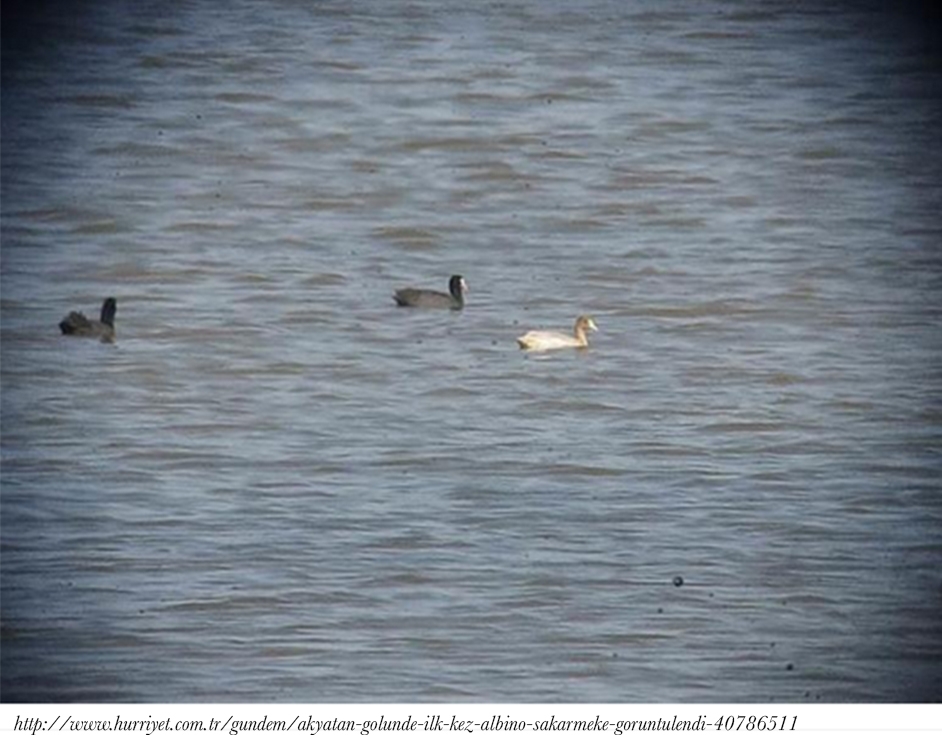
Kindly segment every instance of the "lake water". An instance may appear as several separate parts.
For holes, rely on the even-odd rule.
[[[819,2],[417,2],[264,0],[193,2],[10,4],[2,46],[2,690],[4,701],[940,701],[942,680],[942,82],[936,14]],[[578,313],[592,314],[600,328],[587,350],[539,357],[519,352],[514,337],[531,328],[569,329]],[[397,309],[391,292],[408,284],[441,289],[459,272],[472,289],[464,312]],[[56,323],[73,308],[97,315],[103,297],[118,298],[116,345],[61,337]]]

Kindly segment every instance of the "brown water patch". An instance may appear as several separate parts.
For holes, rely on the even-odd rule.
[[[374,228],[372,232],[374,236],[408,249],[428,249],[436,247],[440,244],[440,238],[435,232],[418,227],[411,227],[403,226],[397,227],[396,226]]]
[[[110,109],[131,109],[136,105],[132,98],[126,95],[85,94],[83,95],[76,95],[64,98],[64,101],[87,107],[92,107]]]
[[[72,228],[74,234],[88,235],[105,234],[113,234],[118,232],[128,230],[126,226],[120,225],[114,220],[108,220],[104,221],[79,225]]]
[[[215,100],[226,103],[237,104],[258,103],[271,102],[277,99],[273,96],[259,93],[235,92],[223,92],[214,96]]]

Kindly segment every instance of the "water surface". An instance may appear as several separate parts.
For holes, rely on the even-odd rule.
[[[3,25],[2,210],[2,698],[7,701],[938,701],[942,686],[942,303],[940,93],[933,17],[813,3],[501,3],[248,0],[232,3],[96,3],[26,12]],[[577,313],[592,313],[600,328],[587,351],[543,357],[520,354],[513,338],[531,328],[569,329]],[[408,284],[444,289],[451,273],[463,273],[472,290],[460,314],[397,309],[391,291]],[[72,308],[95,314],[106,295],[118,298],[116,346],[63,338],[55,325]]]

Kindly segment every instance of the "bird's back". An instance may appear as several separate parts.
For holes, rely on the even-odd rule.
[[[77,337],[99,338],[103,342],[113,342],[115,337],[114,327],[105,323],[89,320],[82,312],[69,312],[71,313],[59,323],[62,334]]]
[[[411,288],[406,288],[395,291],[394,298],[399,306],[424,307],[453,308],[460,308],[460,304],[453,298],[450,295],[439,292],[427,290]]]
[[[517,342],[522,349],[533,351],[537,351],[581,346],[578,340],[571,336],[557,332],[537,331],[531,331],[517,338]]]
[[[87,334],[91,334],[92,328],[92,324],[84,314],[80,312],[72,311],[59,324],[61,330],[63,334],[78,335]]]

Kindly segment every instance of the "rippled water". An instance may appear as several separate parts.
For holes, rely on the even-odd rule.
[[[942,220],[941,86],[935,17],[813,2],[319,2],[247,0],[235,3],[87,3],[20,10],[2,23],[2,694],[3,700],[192,700],[837,701],[938,700],[942,685]],[[540,357],[519,353],[513,338],[532,327],[566,328],[584,311],[600,324],[589,351]],[[444,289],[450,274],[463,273],[472,290],[461,314],[397,309],[391,291],[407,284]],[[118,298],[116,346],[63,338],[55,325],[72,308],[96,314],[105,295]]]

